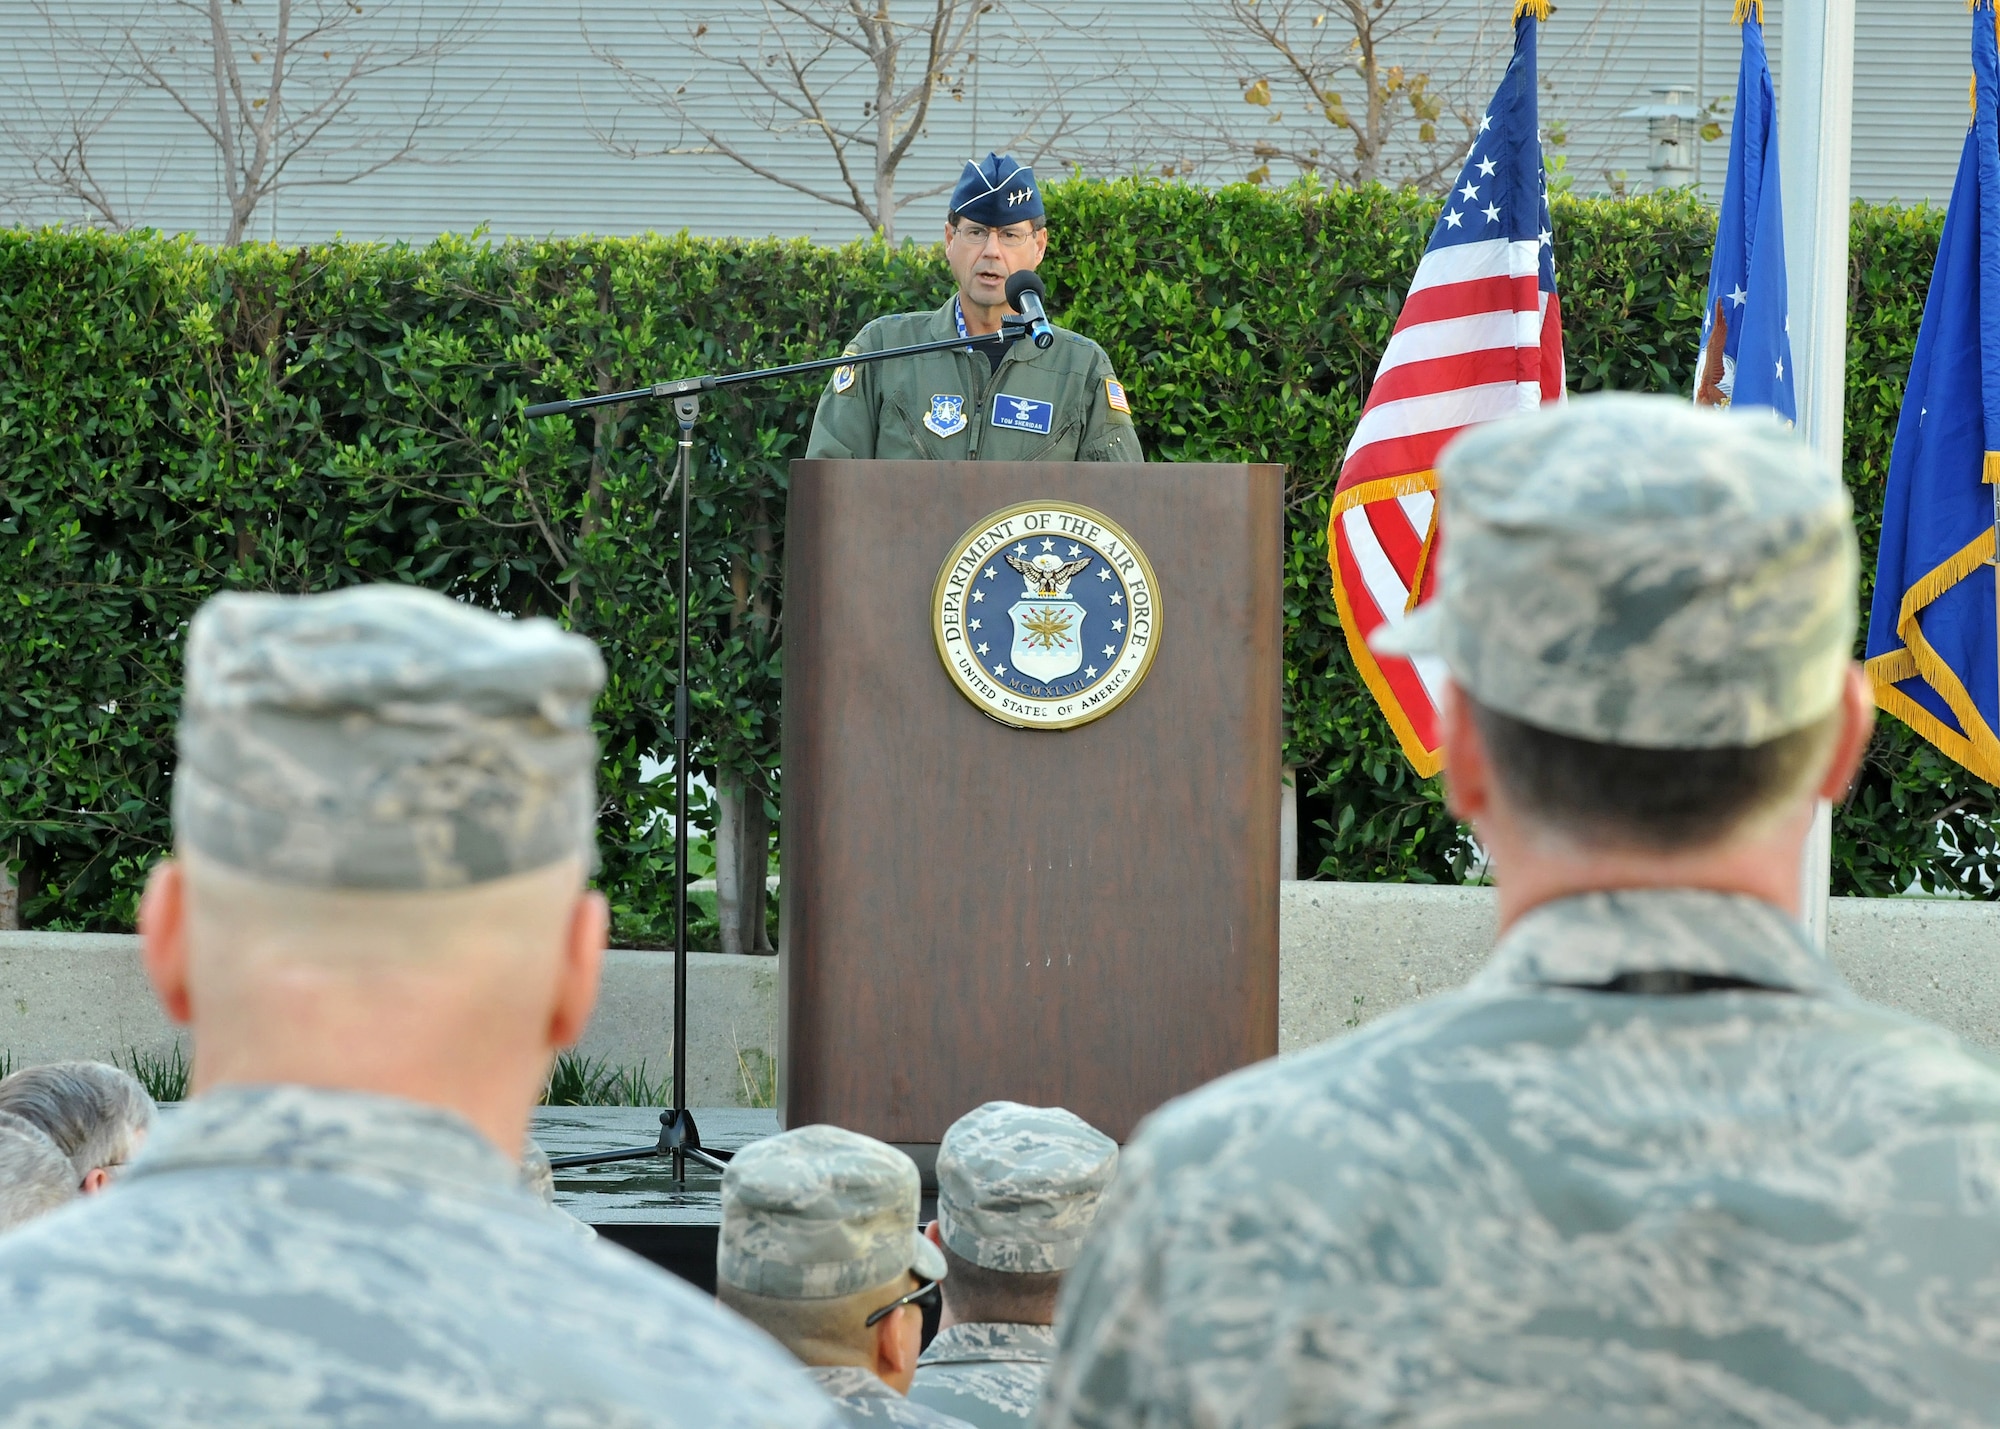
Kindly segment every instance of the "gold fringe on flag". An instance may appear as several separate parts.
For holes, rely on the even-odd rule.
[[[1983,481],[1987,484],[2000,484],[2000,452],[1986,452],[1984,462]]]
[[[1765,23],[1763,0],[1735,0],[1734,22],[1738,24],[1746,23],[1754,11],[1755,18],[1760,25]]]
[[[1514,20],[1518,22],[1524,15],[1545,23],[1549,18],[1550,6],[1549,0],[1517,0],[1514,9]]]

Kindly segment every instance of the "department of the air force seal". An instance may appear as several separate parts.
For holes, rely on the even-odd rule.
[[[937,646],[950,679],[982,711],[1004,724],[1025,728],[1067,729],[1102,717],[1131,695],[1146,674],[1157,647],[1160,625],[1158,596],[1151,566],[1129,536],[1100,512],[1053,499],[1019,505],[996,512],[965,533],[947,555],[933,589],[932,622]]]

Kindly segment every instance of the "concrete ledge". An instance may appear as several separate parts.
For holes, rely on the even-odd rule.
[[[1281,885],[1280,1053],[1321,1042],[1417,998],[1461,985],[1484,962],[1497,928],[1497,897],[1491,888],[1449,888],[1402,885],[1295,883]],[[1837,969],[1862,996],[1940,1025],[1975,1043],[2000,1051],[2000,904],[1964,900],[1839,898],[1830,902],[1828,954]]]
[[[1482,963],[1493,940],[1497,907],[1492,889],[1284,882],[1281,888],[1280,1049],[1286,1053],[1337,1036],[1394,1008],[1463,983]],[[1944,1026],[1969,1040],[2000,1051],[2000,905],[1965,901],[1838,899],[1830,912],[1830,957],[1860,994]],[[156,1008],[138,962],[136,937],[0,932],[0,1047],[18,1066],[65,1057],[122,1059],[134,1050],[163,1054],[180,1038]],[[767,1099],[775,1064],[779,991],[776,958],[690,954],[690,1093],[695,1105],[746,1106]],[[615,951],[609,955],[599,1005],[580,1050],[615,1067],[644,1067],[650,1079],[663,1081],[671,1066],[672,957],[665,952]]]
[[[158,1008],[139,962],[138,938],[127,935],[0,932],[0,1048],[16,1067],[70,1057],[125,1062],[133,1051],[163,1055],[177,1043],[187,1051],[187,1034],[169,1023]],[[692,952],[689,958],[689,991],[694,1020],[689,1039],[690,1102],[702,1106],[768,1105],[776,1066],[777,959]],[[613,950],[607,958],[598,1006],[579,1050],[616,1067],[643,1068],[649,1080],[663,1084],[671,1073],[673,986],[671,953]]]

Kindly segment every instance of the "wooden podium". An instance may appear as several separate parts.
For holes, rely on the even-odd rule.
[[[1275,466],[794,461],[788,510],[782,823],[780,1123],[831,1123],[904,1145],[935,1144],[955,1117],[990,1098],[1066,1106],[1121,1141],[1161,1101],[1277,1051],[1282,468]],[[1073,729],[1009,728],[979,710],[948,677],[932,627],[933,585],[960,535],[1000,509],[1045,498],[1079,504],[1109,516],[1149,559],[1157,589],[1158,641],[1141,685],[1107,716]]]

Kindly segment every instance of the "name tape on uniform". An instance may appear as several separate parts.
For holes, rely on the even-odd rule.
[[[1051,402],[999,394],[995,395],[991,426],[1046,435],[1052,433],[1054,408]]]

